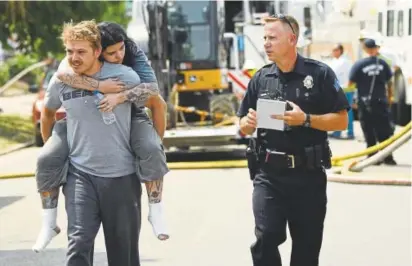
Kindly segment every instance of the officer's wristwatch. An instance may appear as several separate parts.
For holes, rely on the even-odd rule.
[[[307,128],[311,127],[311,119],[310,114],[305,114],[305,120],[303,124],[304,127],[309,127]]]

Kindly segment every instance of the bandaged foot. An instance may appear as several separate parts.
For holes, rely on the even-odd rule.
[[[167,232],[165,221],[163,213],[163,206],[162,202],[158,202],[160,203],[149,203],[149,214],[148,219],[152,226],[153,231],[156,237],[160,240],[166,240],[170,237],[169,236]]]
[[[54,209],[43,209],[43,218],[42,227],[35,244],[32,248],[33,251],[38,253],[45,249],[52,239],[59,234],[61,230],[60,229],[57,225],[56,223],[57,217],[57,208],[52,208]]]

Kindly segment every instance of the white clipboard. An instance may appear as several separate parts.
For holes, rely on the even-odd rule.
[[[286,110],[286,102],[277,100],[265,99],[258,99],[257,104],[257,111],[256,109],[257,116],[257,128],[268,129],[283,131],[285,130],[285,124],[283,120],[279,120],[277,119],[271,118],[271,115],[283,115]]]

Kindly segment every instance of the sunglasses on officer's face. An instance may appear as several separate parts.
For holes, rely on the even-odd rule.
[[[272,17],[280,20],[288,24],[290,27],[293,33],[293,34],[297,35],[296,34],[293,27],[291,23],[287,17],[285,15],[281,14],[275,14],[270,17]]]

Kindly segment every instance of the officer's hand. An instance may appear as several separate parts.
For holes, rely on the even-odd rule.
[[[286,102],[291,105],[292,109],[293,110],[287,111],[285,111],[284,115],[271,115],[271,118],[282,120],[284,120],[285,123],[290,126],[299,126],[304,124],[305,120],[305,113],[301,110],[299,106],[292,102],[288,101]]]
[[[246,126],[247,126],[254,129],[257,127],[257,124],[256,111],[251,108],[249,108],[246,121]]]

